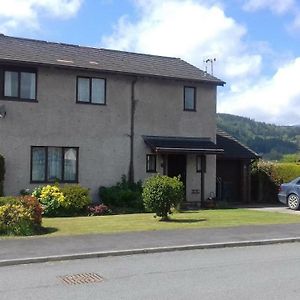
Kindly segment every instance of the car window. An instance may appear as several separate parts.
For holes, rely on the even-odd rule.
[[[295,183],[298,185],[300,185],[300,180],[299,180]]]

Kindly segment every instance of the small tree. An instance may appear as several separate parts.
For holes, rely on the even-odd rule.
[[[145,207],[148,210],[155,212],[157,216],[161,217],[161,220],[164,221],[168,220],[168,216],[171,212],[171,208],[177,206],[183,199],[184,195],[184,191],[183,184],[178,177],[169,178],[168,176],[156,175],[149,178],[144,182],[142,195]]]

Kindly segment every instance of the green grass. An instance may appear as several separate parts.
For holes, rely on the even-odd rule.
[[[300,216],[273,212],[254,211],[245,209],[222,209],[218,210],[204,210],[172,214],[170,222],[161,222],[151,214],[141,214],[119,215],[108,216],[88,217],[62,218],[47,218],[43,219],[43,226],[49,229],[49,233],[44,236],[81,235],[79,234],[103,234],[123,232],[161,230],[180,229],[207,228],[226,227],[250,225],[281,224],[294,223],[300,223]]]

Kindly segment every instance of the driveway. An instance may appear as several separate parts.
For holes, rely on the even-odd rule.
[[[259,205],[242,206],[240,207],[246,208],[250,210],[265,211],[274,212],[285,213],[295,215],[299,215],[300,217],[300,210],[295,210],[297,211],[292,210],[285,206],[277,205],[271,205],[269,204],[263,205],[257,204]]]

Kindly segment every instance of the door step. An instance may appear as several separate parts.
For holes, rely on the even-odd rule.
[[[201,202],[199,201],[186,201],[181,204],[181,209],[186,210],[197,210],[201,208]]]

